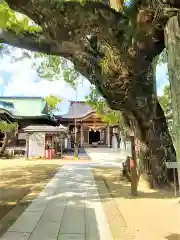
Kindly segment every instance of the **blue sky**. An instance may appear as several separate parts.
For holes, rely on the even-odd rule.
[[[24,59],[24,60],[13,63],[10,60],[8,56],[1,60],[0,69],[0,96],[41,96],[43,97],[52,94],[62,97],[64,100],[58,107],[61,112],[66,112],[69,104],[69,100],[75,100],[76,96],[75,91],[62,79],[54,81],[49,81],[45,79],[41,79],[37,76],[36,71],[32,68],[30,59]],[[164,86],[168,81],[167,72],[167,64],[162,64],[157,66],[156,74],[157,84],[157,89],[158,95],[162,95],[162,90]],[[84,100],[85,96],[89,94],[90,90],[90,85],[88,81],[83,77],[83,83],[79,82],[78,87],[78,100],[80,101]],[[21,50],[17,50],[16,55],[21,54]]]
[[[156,79],[157,93],[159,96],[162,95],[164,86],[168,83],[169,79],[168,81],[168,71],[167,64],[159,64],[158,66],[157,64],[156,73]]]

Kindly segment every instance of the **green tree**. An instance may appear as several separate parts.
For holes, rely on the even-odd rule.
[[[170,110],[172,102],[171,96],[170,85],[168,84],[166,84],[163,90],[163,94],[162,95],[158,97],[158,99],[161,105],[163,110],[164,110],[166,116]]]
[[[117,110],[112,110],[108,105],[106,101],[100,94],[97,89],[93,86],[92,85],[90,94],[85,98],[85,102],[92,107],[93,110],[95,111],[102,121],[110,125],[110,126],[117,125],[120,131],[120,135],[124,137],[125,137],[129,135],[129,130],[128,126],[124,123],[123,117],[121,112]],[[124,138],[123,139],[121,138],[122,141],[124,141],[124,145],[126,143]],[[117,140],[119,145],[119,138],[120,136],[119,135]]]
[[[123,118],[121,112],[117,110],[112,110],[108,105],[106,101],[100,94],[94,86],[91,86],[91,90],[89,95],[85,97],[85,102],[92,107],[93,110],[95,111],[102,121],[107,123],[112,126],[114,125],[118,125],[122,133],[127,134],[128,129],[123,120]]]
[[[56,80],[62,79],[66,81],[71,87],[75,88],[75,83],[76,81],[80,75],[74,68],[72,62],[69,61],[64,58],[50,55],[45,55],[41,53],[36,53],[33,57],[33,65],[36,70],[38,74],[41,78],[45,78],[49,80],[49,79]]]
[[[1,157],[4,153],[7,146],[8,142],[15,134],[18,130],[18,125],[15,121],[15,123],[11,123],[3,120],[0,120],[0,131],[3,135],[2,139],[1,140],[0,155]]]
[[[61,102],[62,100],[62,99],[54,95],[51,95],[47,96],[43,99],[47,102],[48,106],[48,107],[51,113],[55,110],[57,110],[57,104]]]
[[[165,45],[164,30],[166,26],[170,29],[169,22],[179,12],[180,6],[179,0],[168,1],[146,0],[132,0],[129,4],[125,4],[126,1],[119,1],[111,0],[110,4],[106,1],[74,1],[24,0],[20,1],[6,0],[6,4],[1,6],[1,24],[2,30],[0,34],[0,42],[50,55],[60,56],[73,62],[75,69],[83,75],[88,78],[91,83],[95,85],[110,107],[114,110],[119,110],[123,113],[123,117],[133,130],[137,139],[141,142],[142,148],[141,170],[142,174],[152,175],[155,182],[158,183],[167,181],[167,173],[164,162],[170,160],[175,153],[171,138],[169,134],[164,115],[155,95],[154,78],[152,64],[153,59],[163,50]],[[19,18],[13,10],[22,14],[23,18]],[[149,164],[149,169],[144,168]],[[174,19],[178,24],[178,18]],[[170,40],[171,30],[168,38]],[[28,21],[27,16],[32,20]],[[14,15],[16,19],[12,21]],[[6,6],[9,5],[10,9]]]
[[[171,95],[170,84],[166,84],[163,90],[163,94],[160,96],[158,98],[162,108],[164,111],[165,115],[168,125],[169,130],[173,140],[174,140],[173,125],[172,107],[172,99]]]
[[[106,122],[110,125],[119,125],[120,121],[122,121],[122,120],[121,116],[120,111],[117,111],[110,109],[106,102],[106,101],[98,92],[95,87],[91,87],[91,91],[89,95],[85,98],[86,103],[91,106],[94,111],[95,111],[102,120],[102,121]]]

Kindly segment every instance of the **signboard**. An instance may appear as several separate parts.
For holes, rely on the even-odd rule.
[[[175,196],[177,196],[177,192],[176,181],[175,169],[179,168],[178,167],[178,163],[176,162],[165,162],[167,168],[169,169],[173,169],[173,173],[174,183],[174,188]]]
[[[177,162],[165,162],[167,168],[170,169],[177,169],[178,167],[178,166]]]

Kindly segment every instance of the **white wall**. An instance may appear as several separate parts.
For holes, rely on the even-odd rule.
[[[38,157],[44,157],[45,141],[45,133],[33,133],[33,134],[29,136],[29,152],[28,156],[29,158]]]

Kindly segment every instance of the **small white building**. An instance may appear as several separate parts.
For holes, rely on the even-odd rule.
[[[56,153],[63,148],[59,149],[59,142],[60,142],[62,147],[63,140],[66,135],[66,129],[65,127],[61,125],[57,127],[45,125],[31,125],[29,126],[24,128],[24,132],[28,134],[28,136],[26,142],[26,157],[27,159],[34,158],[43,158],[46,149],[54,149],[55,153]]]

